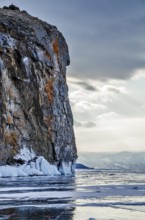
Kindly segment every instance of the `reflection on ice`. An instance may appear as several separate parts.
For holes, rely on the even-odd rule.
[[[22,215],[25,220],[30,219],[58,219],[67,220],[71,219],[75,220],[88,219],[106,220],[110,219],[129,220],[127,219],[134,220],[137,215],[139,220],[145,220],[145,186],[144,181],[145,177],[145,173],[114,172],[113,174],[108,172],[102,171],[99,172],[94,170],[92,171],[85,170],[87,171],[78,171],[76,177],[70,176],[57,176],[53,177],[47,176],[22,177],[16,178],[17,177],[9,178],[0,178],[0,220],[7,218],[2,216],[9,216],[9,219],[23,219],[19,217]]]
[[[24,220],[41,220],[39,219],[44,220],[48,219],[52,220],[56,219],[61,220],[114,220],[127,220],[127,219],[131,220],[135,220],[139,219],[140,220],[144,220],[145,216],[145,212],[143,211],[137,210],[136,208],[120,207],[79,207],[73,208],[75,207],[67,208],[43,208],[29,207],[25,207],[23,208],[9,208],[2,211],[0,211],[0,219],[19,220],[19,219]],[[142,208],[145,210],[145,207]]]
[[[140,220],[144,220],[145,218],[145,212],[140,212],[135,210],[131,210],[126,207],[126,210],[124,207],[124,209],[117,207],[118,208],[114,207],[77,207],[74,213],[75,214],[73,220],[82,220],[80,219],[87,220],[135,220],[139,219]],[[145,206],[144,209],[145,211]]]
[[[24,208],[12,208],[6,209],[2,211],[0,211],[0,219],[18,220],[28,220],[26,219],[36,220],[57,219],[68,220],[72,220],[74,215],[74,208],[64,209],[57,209],[51,208],[53,209],[47,209],[43,208],[39,209],[34,207],[26,207]]]

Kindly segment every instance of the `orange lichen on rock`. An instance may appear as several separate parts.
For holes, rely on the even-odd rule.
[[[50,60],[51,60],[51,55],[47,52],[49,51],[44,51],[44,55]]]
[[[59,48],[58,37],[57,37],[54,42],[53,45],[53,50],[57,57],[58,59],[59,55]]]
[[[13,124],[13,119],[9,114],[7,118],[7,123],[9,124]]]
[[[44,88],[44,90],[47,94],[47,95],[49,102],[52,102],[54,97],[53,86],[53,79],[49,80],[48,80]]]
[[[15,132],[6,132],[5,135],[5,143],[9,145],[14,146],[14,147],[18,145],[17,140],[17,136]]]
[[[13,113],[13,117],[19,119],[23,117],[23,113],[20,111],[14,111]]]

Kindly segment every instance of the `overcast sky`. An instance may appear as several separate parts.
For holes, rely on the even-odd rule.
[[[67,71],[69,90],[69,94],[74,117],[76,138],[79,151],[145,151],[145,0],[50,0],[12,0],[0,0],[0,7],[11,4],[12,2],[18,6],[23,10],[27,10],[31,14],[51,24],[56,25],[63,34],[68,44],[71,58],[71,64]]]

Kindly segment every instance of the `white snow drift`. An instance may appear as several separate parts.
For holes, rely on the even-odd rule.
[[[35,162],[31,161],[32,162],[27,162],[23,165],[19,166],[11,166],[7,165],[3,166],[0,166],[0,177],[16,177],[33,176],[35,175],[40,176],[49,176],[64,175],[70,175],[74,174],[74,167],[72,164],[72,162],[62,162],[62,165],[59,170],[56,165],[51,165],[45,158],[41,156],[36,159]]]

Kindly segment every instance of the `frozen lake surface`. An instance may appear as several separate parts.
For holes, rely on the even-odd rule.
[[[93,219],[102,220],[137,220],[145,220],[145,172],[141,171],[105,170],[78,170],[76,176],[77,177],[67,177],[63,176],[55,177],[34,177],[0,178],[0,220],[6,220],[4,219],[15,220],[19,219],[24,220],[30,219],[33,220],[57,219],[55,220],[95,220]]]

